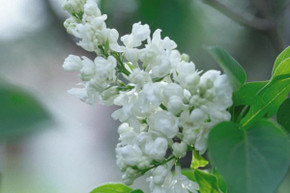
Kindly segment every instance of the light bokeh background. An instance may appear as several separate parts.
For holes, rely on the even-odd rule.
[[[115,163],[114,149],[118,139],[117,129],[118,123],[111,119],[111,114],[116,107],[106,107],[98,105],[90,106],[69,95],[66,91],[79,82],[77,74],[65,72],[62,68],[63,60],[70,54],[91,56],[76,46],[71,37],[67,35],[62,25],[66,15],[60,8],[62,0],[0,0],[0,77],[12,84],[17,85],[34,95],[49,111],[55,120],[55,124],[30,135],[12,140],[0,140],[0,170],[1,176],[0,193],[87,193],[97,186],[103,183],[121,180],[121,174]],[[169,36],[177,42],[181,51],[189,54],[199,69],[218,68],[203,48],[209,45],[221,45],[237,58],[246,69],[248,76],[248,80],[264,80],[269,78],[273,62],[277,54],[267,37],[244,27],[210,7],[198,1],[180,0],[107,0],[102,2],[102,9],[109,15],[108,26],[119,29],[121,34],[131,31],[131,24],[140,20],[148,23],[154,28],[161,27],[164,34]],[[290,37],[289,21],[290,15],[288,8],[282,19],[281,33],[285,41],[285,45],[289,45]],[[252,12],[248,7],[248,1],[236,1],[231,4],[237,4],[240,8]],[[288,177],[280,189],[280,193],[288,193],[290,181]],[[141,178],[134,186],[146,190],[145,178]]]

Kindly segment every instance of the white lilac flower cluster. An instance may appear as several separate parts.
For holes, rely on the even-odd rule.
[[[152,37],[148,24],[143,25],[139,22],[133,25],[131,34],[125,35],[119,38],[118,30],[107,28],[105,21],[108,16],[102,15],[95,0],[65,0],[63,7],[72,15],[64,22],[68,32],[79,39],[78,45],[88,51],[97,53],[97,57],[93,60],[86,57],[80,57],[71,55],[66,59],[63,66],[65,70],[79,72],[82,83],[78,83],[81,88],[72,88],[69,92],[87,103],[92,104],[97,100],[106,105],[117,105],[121,107],[111,115],[122,123],[119,127],[120,141],[116,148],[117,164],[124,173],[123,181],[128,184],[132,184],[135,179],[147,172],[151,172],[152,176],[148,179],[152,193],[179,193],[196,192],[198,185],[181,174],[178,160],[186,155],[189,150],[197,150],[201,155],[207,150],[207,139],[210,129],[219,122],[230,120],[230,115],[226,110],[232,105],[232,89],[226,76],[215,70],[211,70],[204,73],[196,69],[194,63],[189,61],[189,57],[185,54],[181,54],[176,50],[177,44],[167,37],[161,39],[161,29],[154,31]],[[170,173],[175,166],[175,174]]]

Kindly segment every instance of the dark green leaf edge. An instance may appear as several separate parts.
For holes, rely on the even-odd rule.
[[[222,48],[218,46],[211,46],[213,47],[208,47],[208,50],[210,54],[220,66],[224,72],[225,73],[227,74],[234,89],[234,91],[237,91],[246,81],[246,73],[242,66],[225,50]]]

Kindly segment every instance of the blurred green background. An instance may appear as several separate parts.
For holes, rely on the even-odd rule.
[[[72,37],[67,34],[62,24],[67,15],[61,9],[61,0],[17,0],[9,1],[1,0],[0,11],[0,70],[0,172],[1,176],[0,193],[79,193],[88,192],[98,185],[107,182],[121,180],[121,174],[115,163],[114,149],[118,139],[117,128],[118,123],[113,121],[110,116],[115,108],[102,106],[98,104],[92,107],[67,94],[66,90],[73,88],[78,81],[77,74],[65,73],[61,66],[68,54],[83,55],[90,55],[76,46]],[[244,67],[248,75],[248,81],[253,81],[269,79],[274,60],[279,52],[290,43],[290,13],[289,0],[167,0],[100,0],[101,10],[108,15],[108,27],[118,29],[121,35],[131,32],[132,24],[139,21],[149,24],[153,30],[161,27],[163,36],[168,36],[177,42],[179,51],[189,54],[199,70],[218,69],[217,65],[209,56],[205,49],[207,46],[218,45],[229,51]],[[289,174],[276,193],[288,193],[290,189],[290,176]],[[146,190],[145,178],[141,178],[134,186]],[[267,22],[271,24],[270,28],[261,29]],[[246,21],[257,21],[253,27]]]

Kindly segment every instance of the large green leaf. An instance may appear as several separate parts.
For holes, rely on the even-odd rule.
[[[89,193],[130,193],[132,190],[133,192],[132,188],[129,187],[123,184],[117,183],[107,183],[109,184],[105,184],[96,188],[92,191]]]
[[[216,46],[209,48],[209,52],[218,63],[222,69],[228,76],[231,83],[235,91],[239,90],[240,87],[245,83],[246,79],[246,75],[245,71],[242,67],[230,54],[220,47]]]
[[[281,105],[277,113],[277,122],[281,125],[289,132],[290,132],[290,98],[289,98],[285,100]]]
[[[197,169],[201,167],[205,167],[208,163],[208,161],[200,155],[198,151],[194,150],[192,152],[192,158],[191,165],[190,167],[195,170],[196,169]]]
[[[31,95],[23,90],[13,86],[5,85],[1,84],[0,87],[0,138],[13,137],[23,135],[40,129],[40,127],[47,123],[51,121],[51,118],[49,114],[41,104]]]
[[[267,114],[270,116],[274,115],[277,111],[282,102],[286,99],[290,90],[290,79],[285,79],[277,81],[276,81],[270,84],[257,95],[252,97],[254,101],[252,104],[249,111],[245,117],[241,120],[241,127],[247,127],[251,125],[254,121],[260,118],[261,118]]]
[[[210,160],[224,178],[227,184],[228,193],[272,193],[274,192],[285,175],[290,161],[290,155],[289,150],[290,146],[288,137],[281,128],[279,128],[270,121],[261,120],[254,124],[247,130],[240,130],[237,124],[230,122],[224,122],[219,124],[213,128],[209,135],[208,143]]]
[[[282,51],[276,59],[274,64],[272,74],[274,74],[279,65],[285,60],[285,59],[290,58],[290,46],[289,46],[283,51]]]

